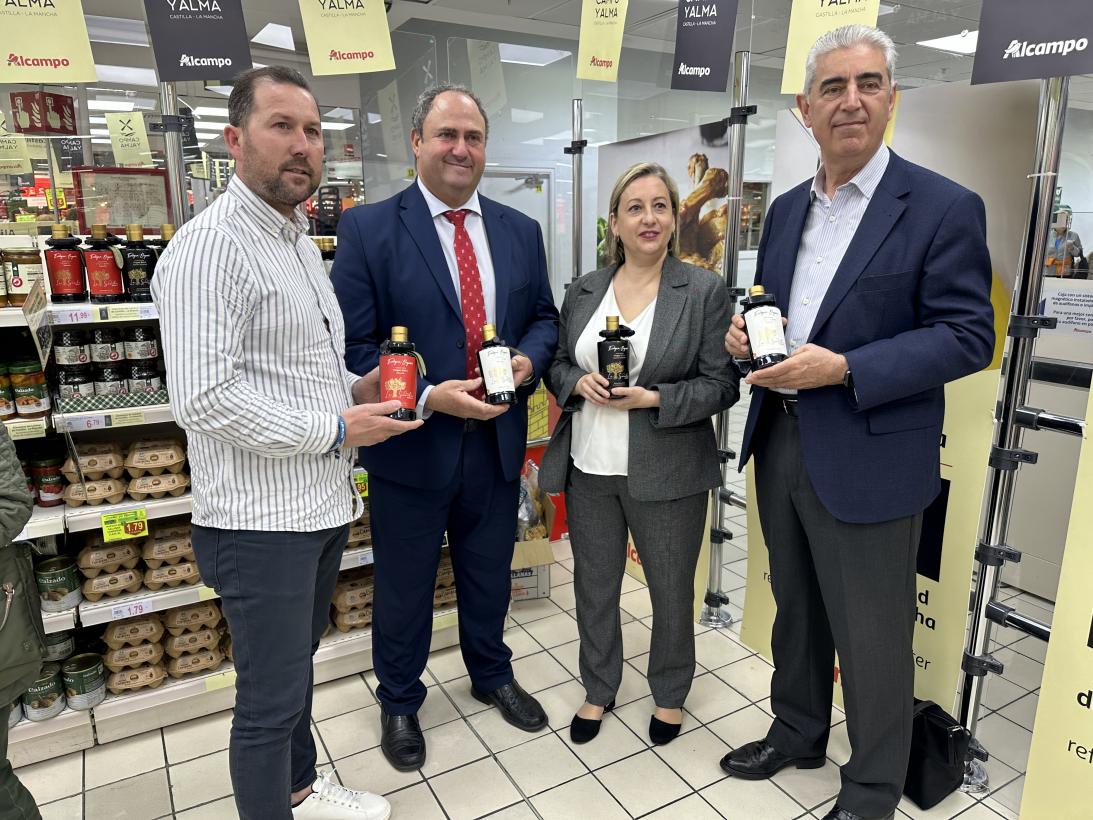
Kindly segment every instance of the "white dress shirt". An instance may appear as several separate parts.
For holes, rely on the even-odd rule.
[[[460,276],[455,251],[455,225],[444,216],[447,211],[458,210],[468,210],[464,225],[470,237],[475,254],[480,278],[485,311],[488,323],[495,324],[496,312],[496,280],[477,189],[465,203],[457,208],[451,208],[431,193],[419,176],[417,183],[430,211],[460,305],[462,306]],[[430,384],[423,389],[417,407],[418,417],[425,420],[432,412],[425,409],[425,402],[432,389]],[[501,329],[497,327],[497,334],[501,335]]]
[[[162,256],[152,283],[152,295],[160,316],[171,404],[175,418],[188,435],[188,455],[192,476],[194,524],[217,528],[309,532],[341,526],[359,517],[364,509],[351,477],[353,449],[332,452],[339,430],[338,415],[353,403],[352,388],[359,378],[345,370],[344,322],[318,249],[307,235],[308,221],[300,207],[289,220],[251,191],[237,175],[212,205],[181,227]]]
[[[624,476],[628,474],[629,412],[601,406],[585,401],[578,412],[574,413],[572,424],[571,456],[576,467],[586,474]],[[612,284],[607,290],[600,304],[579,337],[575,350],[577,365],[588,372],[599,372],[598,343],[604,339],[599,334],[606,326],[606,316],[613,315],[620,316],[620,322],[636,332],[628,340],[630,344],[629,371],[630,387],[636,383],[646,354],[655,312],[656,298],[631,320],[622,319]]]

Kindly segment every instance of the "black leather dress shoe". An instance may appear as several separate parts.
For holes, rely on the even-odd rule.
[[[842,808],[836,803],[831,811],[824,816],[823,820],[867,820],[862,816],[851,812]],[[894,811],[879,819],[881,820],[894,820],[895,813]]]
[[[758,740],[746,744],[732,751],[723,758],[720,763],[722,769],[732,776],[748,780],[759,780],[769,778],[785,767],[793,765],[800,769],[822,768],[826,760],[824,756],[813,758],[793,758],[780,753],[764,740]]]
[[[381,710],[381,724],[382,730],[381,749],[388,762],[397,770],[406,772],[420,769],[426,760],[426,745],[416,714],[406,715],[389,715]]]
[[[547,716],[538,701],[524,690],[515,680],[489,693],[483,693],[472,686],[472,696],[481,702],[497,707],[506,721],[524,731],[535,732],[547,725]]]

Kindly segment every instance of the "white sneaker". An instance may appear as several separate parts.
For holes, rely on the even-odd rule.
[[[313,785],[313,793],[292,810],[294,820],[388,820],[391,814],[391,807],[387,800],[381,796],[364,791],[353,790],[342,786],[330,778],[330,773],[322,772]]]

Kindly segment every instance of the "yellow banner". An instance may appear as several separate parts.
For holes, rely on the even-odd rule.
[[[313,74],[318,75],[352,74],[393,70],[395,63],[388,24],[383,0],[298,0]]]
[[[581,22],[576,78],[611,82],[616,82],[628,4],[628,0],[584,0]]]
[[[879,9],[879,0],[794,0],[791,11],[784,65],[781,94],[796,94],[802,92],[805,76],[805,62],[810,48],[821,35],[839,27],[852,24],[876,25]]]
[[[8,0],[0,4],[0,29],[3,33],[4,59],[0,59],[0,83],[55,84],[66,82],[95,82],[97,76],[80,0]]]
[[[32,173],[31,162],[26,140],[22,135],[12,134],[6,129],[6,117],[0,110],[0,175],[15,175]]]
[[[143,114],[139,112],[126,112],[122,113],[109,113],[105,114],[115,162],[119,167],[142,166],[149,166],[153,164]]]
[[[1043,678],[1040,691],[1021,806],[1021,818],[1085,818],[1091,816],[1090,796],[1093,792],[1093,594],[1090,580],[1093,576],[1093,445],[1086,434],[1082,443],[1071,513]],[[1085,418],[1093,420],[1093,396],[1091,392]]]

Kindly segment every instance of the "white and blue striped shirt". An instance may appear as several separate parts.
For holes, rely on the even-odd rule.
[[[340,526],[359,517],[363,508],[351,478],[352,450],[330,453],[338,435],[338,415],[353,402],[351,390],[358,377],[344,369],[344,322],[318,250],[307,235],[307,220],[300,208],[288,220],[234,176],[224,194],[197,217],[180,228],[158,264],[151,290],[160,318],[173,416],[188,435],[195,524],[216,528],[307,532]]]

